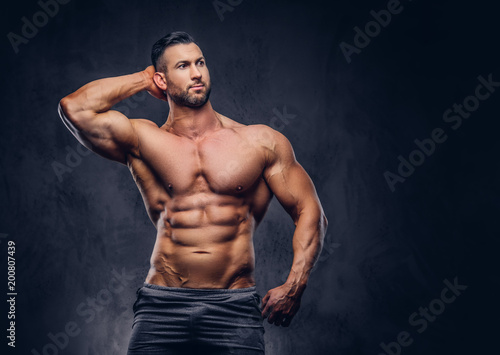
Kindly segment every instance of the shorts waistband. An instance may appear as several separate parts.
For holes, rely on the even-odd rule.
[[[204,288],[192,288],[174,287],[170,287],[153,284],[151,284],[144,282],[144,287],[152,289],[165,291],[176,292],[186,294],[206,295],[217,294],[237,293],[254,292],[256,291],[256,286],[253,286],[245,288],[226,289],[222,288],[210,288],[212,289]]]

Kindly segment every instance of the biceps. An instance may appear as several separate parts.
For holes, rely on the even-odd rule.
[[[312,181],[307,173],[299,163],[295,162],[287,167],[281,169],[271,176],[267,178],[268,185],[280,203],[295,221],[305,208],[317,202],[318,198]]]
[[[132,122],[125,116],[117,111],[111,110],[107,112],[96,114],[89,113],[88,117],[72,121],[75,127],[72,132],[81,143],[89,149],[106,158],[126,164],[127,154],[132,151],[137,147],[137,137]]]

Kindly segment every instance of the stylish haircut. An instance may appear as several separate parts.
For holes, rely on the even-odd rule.
[[[193,38],[188,33],[179,31],[175,31],[168,34],[160,39],[153,45],[151,55],[151,59],[152,63],[157,71],[160,69],[164,71],[167,69],[165,63],[161,60],[164,52],[168,47],[179,44],[183,44],[196,43]]]

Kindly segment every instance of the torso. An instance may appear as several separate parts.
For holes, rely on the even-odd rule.
[[[149,121],[138,120],[134,126],[139,137],[139,156],[129,156],[128,165],[142,195],[149,215],[157,229],[156,241],[151,258],[151,268],[145,282],[172,287],[207,288],[241,288],[256,285],[253,274],[255,261],[252,234],[267,210],[272,194],[263,178],[266,161],[267,139],[265,125],[246,126],[221,116],[222,127],[208,133],[203,138],[191,139],[173,134]]]

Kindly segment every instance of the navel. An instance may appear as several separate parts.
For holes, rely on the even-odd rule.
[[[171,183],[168,184],[168,189],[171,190],[173,189],[173,187]]]

